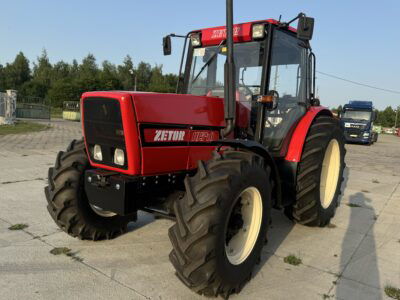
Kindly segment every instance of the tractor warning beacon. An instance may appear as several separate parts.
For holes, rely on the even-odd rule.
[[[73,140],[66,150],[59,152],[55,164],[48,172],[48,185],[45,189],[49,213],[60,228],[71,236],[89,240],[111,239],[127,231],[127,223],[136,221],[138,209],[173,219],[174,225],[168,230],[172,246],[169,257],[180,280],[193,291],[206,296],[226,296],[239,292],[251,276],[266,241],[272,208],[280,209],[295,222],[308,226],[325,227],[334,215],[338,206],[345,165],[344,139],[339,120],[315,98],[315,58],[310,45],[315,20],[302,14],[287,23],[271,19],[233,25],[233,0],[227,0],[227,26],[192,31],[185,36],[169,35],[163,39],[164,54],[171,54],[171,37],[182,37],[185,42],[176,94],[146,93],[123,91],[86,92],[81,97],[83,140]],[[298,20],[297,30],[289,25]]]

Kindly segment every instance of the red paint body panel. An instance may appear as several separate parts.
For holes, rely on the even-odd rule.
[[[199,160],[209,161],[212,157],[212,151],[215,150],[215,146],[190,146],[189,149],[189,153],[187,165],[187,169],[193,169],[197,168],[197,164]]]
[[[279,21],[272,19],[268,19],[266,20],[262,20],[250,22],[239,24],[235,24],[233,29],[234,41],[235,43],[246,42],[252,41],[252,25],[260,23],[269,23],[277,25],[279,24]],[[201,40],[202,38],[202,46],[219,45],[222,41],[226,39],[226,26],[220,26],[218,27],[209,28],[200,30],[202,35]],[[296,29],[292,27],[289,27],[289,31],[296,32]]]
[[[318,115],[323,114],[332,115],[330,110],[322,106],[309,107],[310,108],[305,115],[298,124],[292,136],[287,153],[284,159],[291,162],[300,162],[304,144],[307,134],[311,125],[313,121]]]
[[[143,147],[141,151],[142,153],[142,164],[141,175],[157,175],[182,171],[187,169],[187,162],[189,151],[189,146],[161,146],[159,147]]]
[[[133,96],[137,120],[140,123],[148,123],[183,124],[187,124],[200,126],[204,126],[225,127],[223,99],[214,97],[188,95],[174,94],[135,93]]]
[[[128,163],[128,168],[125,170],[104,165],[95,163],[90,160],[90,156],[88,155],[91,166],[97,167],[132,175],[140,172],[141,165],[140,141],[135,114],[132,102],[131,94],[128,92],[120,92],[92,92],[84,93],[81,99],[82,119],[82,126],[84,126],[84,107],[83,103],[87,97],[99,97],[116,99],[120,103],[126,147]],[[85,149],[88,149],[87,144]],[[84,133],[84,127],[83,129],[83,135]],[[86,145],[86,138],[85,143]]]

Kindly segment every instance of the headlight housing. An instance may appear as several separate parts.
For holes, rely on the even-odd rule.
[[[253,39],[260,39],[264,38],[265,34],[265,24],[254,24],[252,27],[252,35]]]
[[[118,148],[116,148],[114,152],[114,158],[113,160],[116,165],[118,165],[123,166],[125,163],[125,155],[123,150]]]
[[[369,137],[370,133],[368,132],[364,132],[363,136],[365,137]]]
[[[101,146],[96,144],[93,149],[93,156],[95,160],[102,161],[103,159]]]
[[[190,35],[191,43],[193,47],[197,47],[201,46],[201,38],[200,33],[194,33]]]

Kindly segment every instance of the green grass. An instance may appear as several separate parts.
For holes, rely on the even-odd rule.
[[[352,203],[348,203],[345,205],[348,205],[350,207],[361,207],[361,205],[356,204]]]
[[[22,230],[28,227],[29,227],[29,225],[21,223],[17,224],[15,224],[9,227],[8,229],[11,230]]]
[[[385,286],[385,288],[384,290],[386,295],[391,298],[398,300],[400,300],[400,289],[392,286]]]
[[[72,252],[72,250],[66,247],[57,247],[50,250],[50,252],[51,254],[56,255],[65,255],[76,261],[81,262],[84,260],[80,257],[76,255],[77,253]]]
[[[284,262],[292,265],[297,266],[301,264],[302,262],[302,260],[294,255],[289,255],[284,258]]]
[[[50,110],[51,116],[51,118],[62,118],[63,109],[61,108],[53,107],[52,106]]]
[[[66,247],[57,247],[50,250],[51,255],[52,254],[55,255],[59,255],[63,254],[67,255],[72,250]]]
[[[32,122],[21,121],[17,121],[14,125],[0,125],[0,136],[4,135],[13,134],[21,134],[25,133],[42,131],[47,129],[50,128],[47,124],[36,123]]]

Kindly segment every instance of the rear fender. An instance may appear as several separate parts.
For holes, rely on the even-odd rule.
[[[296,163],[300,162],[306,138],[309,130],[315,118],[321,115],[325,115],[332,116],[332,112],[328,109],[324,107],[320,106],[316,106],[310,108],[300,121],[297,126],[291,138],[288,150],[284,160],[291,162],[296,162]]]

